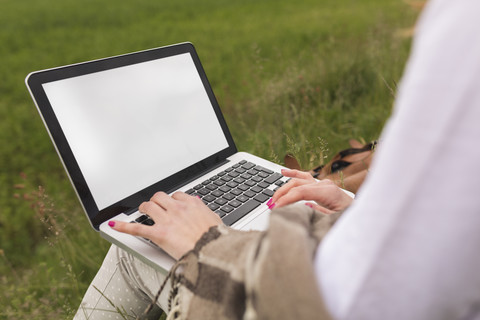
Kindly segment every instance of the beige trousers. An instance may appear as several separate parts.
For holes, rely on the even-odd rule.
[[[154,308],[149,313],[147,316],[142,316],[144,312],[153,300],[165,278],[165,274],[152,268],[116,246],[112,245],[108,252],[100,269],[87,290],[76,314],[74,319],[135,319],[139,315],[143,319],[158,319],[167,306],[168,293],[170,289],[169,283],[167,284]]]

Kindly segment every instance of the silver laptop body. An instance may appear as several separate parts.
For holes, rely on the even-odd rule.
[[[148,264],[167,273],[175,261],[159,248],[146,240],[117,232],[108,226],[108,221],[113,219],[138,223],[145,219],[138,211],[139,204],[149,199],[157,190],[172,193],[178,190],[200,196],[209,207],[223,218],[224,223],[238,229],[264,229],[268,224],[269,210],[265,204],[276,189],[287,180],[279,174],[282,166],[244,152],[238,152],[193,45],[188,42],[175,45],[29,73],[26,83],[90,223],[104,238],[130,252]]]

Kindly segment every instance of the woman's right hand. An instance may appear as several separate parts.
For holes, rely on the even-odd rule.
[[[309,173],[296,170],[283,169],[281,174],[292,179],[276,191],[269,203],[271,208],[277,208],[303,200],[312,201],[305,204],[323,213],[330,213],[342,210],[349,206],[352,203],[353,199],[336,185],[335,183],[327,179],[319,181],[312,177]]]

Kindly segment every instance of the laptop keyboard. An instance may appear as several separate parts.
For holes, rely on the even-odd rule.
[[[281,174],[248,161],[242,160],[214,176],[186,191],[187,194],[200,197],[205,204],[213,211],[218,214],[226,225],[232,225],[253,210],[270,199],[274,193],[274,191],[285,183]],[[148,225],[153,225],[155,222],[146,215],[142,215],[132,222],[142,223]]]

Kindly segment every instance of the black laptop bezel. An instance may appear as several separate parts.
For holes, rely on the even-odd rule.
[[[183,43],[175,45],[151,49],[112,57],[45,70],[30,73],[25,80],[34,101],[67,172],[92,226],[98,231],[101,223],[121,213],[128,213],[134,211],[140,203],[149,199],[155,192],[160,191],[170,192],[190,181],[193,177],[197,177],[211,168],[225,162],[228,157],[236,153],[237,149],[207,77],[194,47],[191,43]],[[219,122],[228,143],[228,147],[164,179],[101,210],[98,209],[87,183],[78,164],[50,103],[43,88],[43,84],[55,81],[126,66],[163,58],[184,53],[190,53]]]

